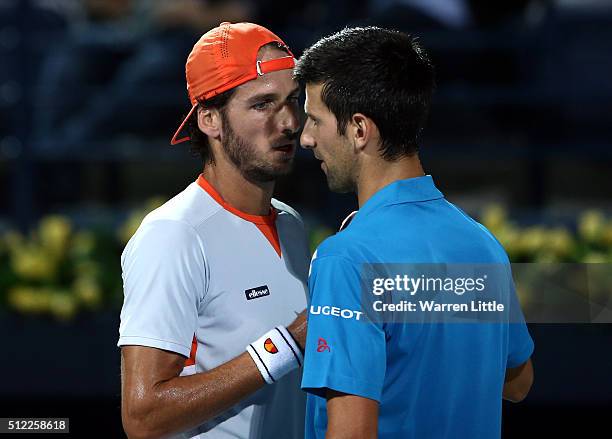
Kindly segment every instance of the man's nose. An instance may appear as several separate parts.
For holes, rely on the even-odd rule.
[[[285,105],[281,112],[280,116],[281,130],[285,132],[286,131],[290,131],[294,133],[298,131],[300,127],[299,117],[296,110],[290,105]]]
[[[314,139],[307,128],[308,127],[305,127],[300,137],[300,143],[302,147],[306,149],[310,149],[314,148],[316,144],[315,143]]]

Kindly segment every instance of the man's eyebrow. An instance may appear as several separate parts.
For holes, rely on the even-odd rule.
[[[280,96],[276,93],[260,93],[262,94],[257,94],[247,99],[247,103],[255,103],[260,101],[271,100],[275,100]]]
[[[260,93],[262,94],[257,94],[247,99],[247,104],[253,104],[261,101],[272,100],[270,101],[276,100],[280,97],[278,93]],[[292,96],[300,93],[300,89],[301,88],[297,87],[291,91],[287,96]]]
[[[318,121],[319,119],[315,116],[310,113],[309,113],[306,111],[304,111],[305,116],[310,119],[314,121]]]

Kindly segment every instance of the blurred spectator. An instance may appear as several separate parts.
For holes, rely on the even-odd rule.
[[[190,28],[197,34],[203,33],[209,29],[216,26],[222,21],[238,22],[249,20],[253,13],[253,7],[249,2],[243,1],[210,1],[188,0],[175,0],[171,2],[163,0],[154,0],[148,3],[154,4],[153,13],[154,20],[159,28]]]
[[[538,3],[550,3],[546,0],[500,0],[493,2],[486,0],[370,0],[370,10],[371,20],[377,24],[410,31],[410,32],[440,29],[450,29],[457,30],[469,28],[490,28],[506,24],[521,18],[528,6]]]
[[[248,19],[251,7],[248,2],[236,0],[220,1],[176,0],[170,2],[159,0],[83,0],[81,14],[72,14],[71,31],[56,49],[50,53],[40,74],[36,103],[36,122],[37,143],[39,150],[50,154],[91,151],[85,144],[94,143],[105,149],[118,136],[133,134],[146,138],[165,136],[171,131],[185,103],[184,76],[184,62],[195,38],[221,21],[242,21]]]
[[[489,28],[493,29],[497,27],[522,21],[529,6],[537,4],[548,4],[549,0],[499,0],[492,2],[489,0],[467,0],[472,14],[474,26],[483,29]]]
[[[470,10],[465,0],[370,0],[370,8],[375,22],[381,25],[404,29],[411,29],[411,31],[445,27],[452,28],[466,28],[471,22]]]
[[[609,0],[554,0],[554,3],[557,8],[563,9],[576,8],[574,9],[592,10],[605,9],[612,10],[612,2]]]
[[[255,21],[260,24],[272,30],[287,41],[295,55],[299,56],[305,48],[309,46],[322,36],[330,34],[342,27],[356,23],[368,16],[368,0],[298,0],[289,2],[282,0],[258,0]]]

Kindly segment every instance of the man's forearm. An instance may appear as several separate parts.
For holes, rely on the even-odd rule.
[[[372,439],[377,437],[378,423],[378,402],[365,398],[328,389],[326,393],[328,423],[325,439]]]
[[[218,415],[262,387],[265,383],[258,369],[249,355],[245,353],[207,372],[186,376],[179,376],[159,382],[150,389],[134,389],[135,395],[124,395],[123,408],[124,425],[129,437],[164,437],[194,428]],[[133,399],[128,404],[125,397]],[[122,370],[122,376],[127,375]]]
[[[153,438],[164,437],[191,429],[217,416],[261,388],[266,382],[251,355],[247,352],[209,371],[188,376],[178,376],[183,369],[185,358],[176,353],[143,346],[122,346],[122,416],[124,428],[130,438]],[[283,346],[287,349],[303,351],[306,332],[306,322],[304,311],[287,328],[287,336],[299,345],[292,345],[277,327],[269,337],[282,337],[283,341],[278,339],[277,348]],[[279,373],[278,378],[289,370],[281,363],[264,363],[262,367],[269,375]],[[261,355],[265,358],[266,353],[254,354],[263,362]],[[296,358],[295,367],[300,365],[300,360]]]
[[[512,402],[520,402],[526,397],[533,383],[533,367],[530,359],[519,367],[507,369],[503,389],[502,398]]]

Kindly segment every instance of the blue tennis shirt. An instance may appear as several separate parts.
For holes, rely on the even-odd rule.
[[[488,230],[444,198],[429,175],[395,182],[376,192],[359,210],[347,228],[324,241],[313,257],[309,279],[310,301],[302,387],[308,394],[306,421],[306,438],[324,438],[327,426],[326,388],[379,401],[378,438],[426,439],[495,438],[501,435],[502,392],[506,368],[519,366],[528,360],[533,350],[533,343],[521,314],[521,322],[491,323],[402,323],[373,321],[358,313],[362,306],[362,268],[364,264],[384,264],[393,263],[496,264],[508,267],[509,261],[503,248]],[[510,271],[507,269],[507,283],[513,286]]]

